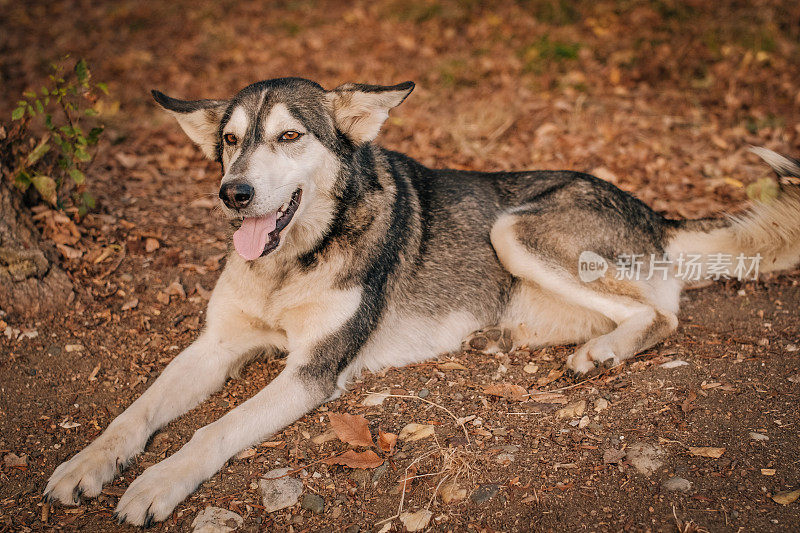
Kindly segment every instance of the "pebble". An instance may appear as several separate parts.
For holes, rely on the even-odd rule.
[[[646,476],[650,476],[660,468],[663,464],[662,458],[665,454],[664,449],[659,446],[653,444],[641,443],[635,443],[628,447],[626,454],[626,459],[637,471]]]
[[[192,523],[193,533],[227,533],[235,530],[243,524],[243,519],[240,515],[228,510],[217,507],[209,506],[198,514]]]
[[[692,482],[684,478],[675,476],[670,478],[666,480],[662,483],[662,489],[666,491],[673,491],[687,493],[691,490],[692,486]]]
[[[428,395],[429,397],[430,392],[427,388],[423,388],[418,392],[417,396],[420,398],[426,398]]]
[[[769,440],[769,436],[760,433],[754,432],[750,432],[749,435],[752,440],[761,441],[765,441]]]
[[[534,374],[538,372],[539,368],[539,366],[535,364],[531,363],[529,363],[524,366],[523,371],[530,374]]]
[[[600,412],[608,408],[609,407],[609,403],[607,399],[601,397],[597,399],[594,403],[594,411],[596,412]]]
[[[277,478],[289,472],[289,468],[281,468],[267,472],[259,482],[262,494],[262,502],[265,508],[266,512],[272,512],[287,508],[296,504],[303,490],[303,483],[298,479],[289,476],[276,479],[264,479],[267,478]]]
[[[308,494],[304,495],[301,503],[301,507],[314,513],[318,514],[323,512],[325,504],[324,498],[318,495],[314,494]]]
[[[360,526],[356,524],[353,524],[345,529],[345,533],[359,533],[361,530]]]
[[[559,418],[568,418],[579,417],[583,415],[585,411],[587,404],[585,400],[579,400],[581,401],[571,403],[555,412],[558,419]]]
[[[495,484],[481,484],[470,496],[470,498],[474,503],[479,504],[483,503],[491,499],[496,496],[499,491],[499,486]]]
[[[502,453],[497,455],[495,459],[497,463],[501,465],[506,466],[514,462],[515,458],[513,454],[509,453]]]
[[[681,360],[674,360],[661,364],[660,367],[663,368],[667,369],[676,368],[681,366],[685,366],[689,364],[688,362]]]

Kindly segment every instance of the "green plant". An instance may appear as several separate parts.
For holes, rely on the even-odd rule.
[[[65,60],[51,65],[50,83],[38,92],[26,91],[11,116],[18,126],[9,137],[11,147],[9,164],[13,169],[13,182],[23,192],[28,192],[32,187],[44,201],[63,210],[71,199],[81,215],[95,206],[95,199],[85,188],[85,170],[92,161],[98,141],[103,131],[103,125],[98,122],[94,106],[102,94],[108,94],[106,83],[92,83],[91,73],[85,60],[80,58],[71,70],[66,71]]]
[[[541,72],[548,63],[558,63],[576,60],[582,43],[573,42],[551,41],[548,35],[544,35],[539,39],[521,49],[520,55],[524,63],[524,68],[526,71]]]

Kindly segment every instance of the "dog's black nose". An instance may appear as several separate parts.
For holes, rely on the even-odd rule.
[[[251,202],[255,192],[253,187],[246,183],[231,183],[223,184],[220,189],[219,196],[227,207],[234,209],[241,209],[245,207]]]

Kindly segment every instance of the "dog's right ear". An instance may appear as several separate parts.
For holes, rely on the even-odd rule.
[[[195,100],[191,101],[172,98],[154,89],[151,94],[157,103],[175,117],[181,127],[191,140],[197,144],[209,159],[216,159],[220,123],[224,113],[230,102],[226,100]]]

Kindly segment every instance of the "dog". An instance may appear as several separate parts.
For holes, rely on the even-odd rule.
[[[285,369],[263,390],[213,423],[201,428],[177,453],[145,470],[129,487],[115,508],[118,521],[147,526],[167,518],[176,506],[239,451],[260,442],[340,393],[355,374],[420,362],[460,348],[463,341],[489,351],[520,346],[579,345],[565,366],[580,375],[606,364],[617,364],[659,343],[676,329],[680,292],[687,283],[674,263],[657,276],[627,276],[639,256],[644,267],[690,254],[760,257],[760,272],[791,268],[800,261],[800,188],[791,178],[800,178],[800,162],[762,148],[753,149],[782,177],[779,196],[736,217],[696,220],[669,220],[613,185],[588,174],[570,171],[484,172],[429,169],[403,154],[384,149],[373,143],[391,109],[402,103],[415,87],[411,81],[392,86],[345,84],[331,91],[302,78],[280,78],[249,85],[230,100],[182,101],[153,90],[155,101],[172,115],[193,142],[221,167],[220,205],[232,224],[232,243],[224,268],[209,301],[205,329],[95,441],[55,470],[44,491],[47,498],[72,506],[93,495],[145,447],[151,434],[214,393],[257,350],[287,353]],[[698,272],[706,277],[720,270],[704,259]]]

